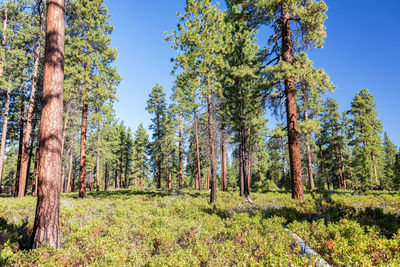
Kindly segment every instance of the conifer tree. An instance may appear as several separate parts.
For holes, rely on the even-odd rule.
[[[61,151],[61,142],[63,101],[64,61],[64,39],[65,33],[64,10],[64,0],[47,0],[46,30],[45,62],[44,71],[44,82],[42,102],[42,109],[40,133],[40,153],[38,193],[35,221],[33,229],[32,247],[37,248],[45,244],[57,249],[60,247],[59,213],[60,202],[61,162],[62,158]]]
[[[154,117],[152,120],[153,124],[149,127],[153,132],[153,149],[152,154],[155,166],[154,165],[155,175],[155,181],[157,185],[157,188],[161,188],[162,162],[162,141],[164,133],[163,124],[164,117],[167,111],[166,104],[166,99],[163,87],[157,84],[152,88],[147,105],[146,110],[150,113],[154,115]]]
[[[137,178],[138,176],[138,181],[137,185],[141,188],[143,188],[147,179],[148,162],[147,153],[150,145],[148,135],[145,129],[141,123],[135,133],[134,146],[134,157],[135,171]]]
[[[382,132],[382,122],[379,120],[378,115],[374,101],[374,97],[367,89],[363,89],[357,94],[356,94],[351,104],[351,109],[349,112],[352,116],[352,133],[353,139],[352,141],[354,157],[353,164],[355,173],[360,180],[361,185],[368,183],[372,186],[375,185],[380,185],[380,178],[383,174],[382,167],[383,164],[382,159],[383,154],[382,147],[382,141],[380,135]]]
[[[387,133],[385,131],[384,135],[383,146],[384,156],[383,161],[384,159],[384,175],[385,179],[381,181],[384,188],[391,189],[395,188],[395,183],[396,179],[395,172],[395,168],[397,152],[397,148],[392,142],[389,137]]]
[[[242,7],[247,11],[252,19],[252,23],[256,25],[262,24],[271,25],[273,28],[273,32],[269,38],[267,43],[272,47],[265,56],[268,65],[276,63],[273,67],[267,68],[266,72],[269,77],[269,87],[275,89],[275,94],[279,96],[284,96],[286,107],[287,127],[290,165],[292,184],[292,198],[300,200],[304,198],[303,193],[301,163],[298,130],[298,120],[296,96],[296,83],[302,81],[294,78],[297,68],[293,65],[305,56],[298,55],[298,53],[310,48],[315,47],[319,48],[323,46],[324,39],[326,35],[324,23],[327,17],[326,15],[327,7],[324,1],[283,0],[277,1],[233,0],[229,2],[237,2],[242,3]]]

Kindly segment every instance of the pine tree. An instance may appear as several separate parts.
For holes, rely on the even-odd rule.
[[[297,68],[293,66],[305,55],[298,55],[298,53],[312,47],[322,48],[326,35],[324,23],[327,17],[326,15],[327,7],[323,0],[319,1],[312,0],[308,1],[299,0],[263,1],[248,0],[240,1],[231,1],[236,2],[243,3],[243,8],[248,12],[253,24],[264,24],[273,26],[273,32],[268,40],[268,45],[272,46],[269,53],[265,53],[265,57],[268,65],[278,63],[267,70],[268,80],[269,87],[276,90],[274,95],[284,97],[286,104],[287,130],[288,134],[290,167],[291,171],[292,187],[292,196],[294,199],[303,200],[303,194],[301,162],[298,132],[298,121],[296,95],[296,83],[302,81],[294,78]]]
[[[337,188],[346,189],[347,185],[345,153],[346,149],[345,143],[344,130],[342,123],[342,117],[340,112],[338,111],[339,107],[336,100],[328,97],[323,103],[324,105],[324,110],[321,115],[321,132],[319,137],[323,151],[321,160],[323,161],[325,175],[336,178],[334,185],[332,179],[328,183],[328,188],[330,182]]]
[[[382,184],[384,188],[388,189],[392,189],[395,188],[395,182],[396,178],[395,173],[395,168],[397,152],[397,148],[391,141],[387,133],[385,131],[384,136],[383,144],[384,158],[383,156],[384,164],[384,175],[385,179],[382,180]]]
[[[138,178],[138,183],[137,185],[141,188],[143,188],[147,179],[148,162],[147,153],[150,145],[148,135],[145,129],[141,123],[135,133],[134,148],[134,152],[135,150],[134,156],[135,172]]]
[[[41,118],[40,137],[40,144],[39,183],[37,205],[33,233],[32,247],[37,248],[44,244],[46,244],[57,249],[60,245],[59,212],[60,202],[61,162],[62,158],[61,151],[61,134],[63,125],[62,120],[63,103],[64,59],[64,38],[65,34],[64,11],[64,0],[49,0],[47,4],[46,29],[45,63],[44,70],[43,105]]]
[[[354,153],[353,162],[354,170],[356,175],[360,181],[360,185],[366,185],[368,182],[371,186],[375,185],[379,185],[381,182],[380,178],[383,174],[382,167],[382,158],[383,154],[382,147],[382,141],[380,135],[382,132],[382,122],[379,120],[378,115],[374,101],[374,96],[366,89],[362,89],[360,93],[356,94],[351,104],[351,109],[349,112],[352,116],[352,134],[353,138],[352,143],[354,147],[353,152]]]
[[[153,132],[153,152],[152,154],[155,166],[154,170],[156,171],[155,181],[157,184],[157,188],[161,188],[162,162],[163,161],[162,154],[162,149],[161,145],[164,133],[163,125],[163,120],[165,115],[167,111],[166,104],[166,99],[163,87],[158,84],[156,84],[152,89],[150,96],[148,101],[146,110],[150,113],[154,115],[154,117],[152,120],[153,124],[149,127]]]

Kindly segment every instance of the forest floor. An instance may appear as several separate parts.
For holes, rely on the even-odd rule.
[[[290,199],[290,193],[281,191],[251,194],[253,205],[235,192],[218,192],[216,206],[208,205],[208,193],[185,190],[180,192],[127,190],[91,193],[84,200],[78,199],[76,193],[62,195],[60,221],[62,249],[43,248],[36,250],[27,250],[33,225],[36,200],[33,196],[18,200],[8,196],[0,196],[0,265],[27,266],[37,265],[52,266],[122,265],[151,266],[230,266],[234,265],[249,266],[257,265],[278,266],[311,266],[319,260],[301,255],[300,248],[285,227],[298,234],[327,261],[334,266],[361,266],[384,265],[400,266],[400,193],[369,192],[365,193],[344,191],[305,194],[305,202],[300,204]]]

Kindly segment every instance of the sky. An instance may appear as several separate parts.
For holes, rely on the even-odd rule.
[[[400,0],[325,0],[328,6],[327,35],[324,48],[309,51],[309,55],[317,67],[325,69],[337,87],[335,93],[328,93],[329,97],[337,98],[341,111],[349,110],[353,96],[363,88],[368,88],[375,97],[379,118],[383,121],[384,129],[395,144],[400,147],[400,86],[398,80],[400,76],[400,36],[399,32],[400,20],[397,13],[400,8]],[[163,86],[166,92],[170,93],[173,80],[171,73],[173,65],[169,60],[175,56],[175,52],[165,40],[165,32],[171,32],[177,25],[177,11],[183,12],[186,0],[151,0],[145,1],[133,0],[105,0],[111,15],[110,23],[115,27],[112,37],[112,46],[118,49],[119,54],[116,64],[122,80],[118,87],[117,96],[119,100],[115,105],[117,117],[122,120],[135,131],[141,122],[147,129],[150,124],[151,116],[145,109],[151,89],[157,83]],[[259,35],[259,44],[266,41],[264,36]],[[273,128],[273,124],[269,123],[268,127]],[[275,122],[274,118],[269,121]]]

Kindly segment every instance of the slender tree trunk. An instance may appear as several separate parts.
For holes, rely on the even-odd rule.
[[[21,169],[22,157],[24,138],[25,116],[25,110],[23,96],[23,89],[21,89],[21,96],[20,119],[19,143],[18,155],[17,164],[16,174],[15,187],[14,196],[20,198],[24,197],[25,188],[26,184],[26,179],[25,181],[26,176],[23,177],[25,178],[21,178]]]
[[[315,189],[313,173],[312,166],[311,147],[309,143],[308,142],[309,133],[306,133],[305,136],[307,161],[307,166],[309,181],[310,190],[314,190]],[[304,120],[307,121],[308,121],[308,108],[306,103],[305,105],[304,116]],[[304,89],[303,91],[306,96],[306,93]]]
[[[117,166],[115,166],[114,173],[114,186],[116,190],[118,187],[118,175]]]
[[[107,191],[108,187],[109,180],[108,165],[107,161],[106,160],[104,171],[105,178],[104,191]]]
[[[199,139],[198,134],[198,121],[196,107],[194,110],[194,118],[195,134],[196,152],[196,156],[197,174],[197,178],[196,176],[197,182],[197,188],[195,189],[201,190],[202,188],[201,168],[200,157]]]
[[[158,112],[157,113],[157,147],[158,145],[157,152],[157,188],[161,188],[161,142],[160,123],[160,116]]]
[[[87,138],[86,140],[87,132],[87,125],[88,109],[88,105],[87,103],[83,103],[82,109],[81,130],[80,154],[80,168],[79,189],[79,197],[82,198],[86,197],[86,164]]]
[[[330,190],[330,185],[328,177],[326,175],[323,161],[323,157],[322,144],[320,140],[318,142],[319,148],[319,152],[321,161],[320,163],[321,173],[324,178],[325,178],[328,190]]]
[[[284,141],[282,138],[281,142],[282,152],[282,167],[284,183],[284,184],[286,188],[287,183],[287,179],[286,166],[285,147],[284,145]]]
[[[70,193],[71,191],[71,179],[73,167],[73,145],[71,144],[70,152],[69,154],[69,158],[68,175],[67,180],[66,193]]]
[[[284,80],[286,101],[287,124],[289,148],[289,155],[291,171],[292,187],[292,198],[298,200],[302,201],[304,198],[302,180],[301,161],[298,137],[297,114],[294,78],[290,77]],[[293,63],[291,34],[290,23],[290,16],[288,6],[282,3],[281,8],[281,23],[282,45],[282,54],[281,54],[283,61],[290,65]]]
[[[220,141],[221,149],[221,177],[222,191],[227,191],[227,172],[226,153],[226,142],[225,129],[221,129],[221,137]]]
[[[33,157],[34,145],[34,138],[31,138],[31,141],[28,156],[28,160],[27,173],[26,177],[27,185],[30,182],[31,178],[30,173],[32,157]],[[33,131],[35,131],[36,126],[36,122],[35,120],[33,127]],[[27,190],[28,186],[26,186],[25,189],[25,195],[27,194]],[[32,182],[33,184],[33,181]]]
[[[2,193],[2,180],[3,164],[5,149],[8,121],[9,110],[10,98],[10,93],[11,93],[9,88],[7,88],[7,93],[3,121],[2,136],[1,140],[0,157],[0,193]],[[8,12],[8,0],[5,0],[5,4],[4,17],[3,24],[2,45],[0,63],[0,77],[3,77],[6,48],[6,37],[7,39],[6,32],[7,28]]]
[[[179,188],[182,189],[183,187],[183,160],[182,135],[182,113],[180,110],[179,115]]]
[[[243,136],[243,132],[241,129],[239,132],[239,140],[240,138],[239,147],[239,167],[240,185],[240,196],[244,196],[245,192],[245,181],[244,166],[243,156],[244,158],[243,148],[243,144],[242,140]]]
[[[36,196],[37,195],[38,181],[38,171],[40,155],[40,140],[38,140],[38,145],[36,149],[35,161],[34,165],[34,169],[32,185],[32,196]],[[40,133],[39,131],[38,137],[40,138]]]
[[[64,38],[65,34],[64,9],[64,0],[47,0],[47,7],[45,60],[43,84],[42,109],[40,133],[40,153],[38,187],[38,195],[35,220],[33,230],[33,237],[32,248],[39,248],[43,243],[57,249],[60,247],[60,240],[59,217],[60,195],[61,163],[62,157],[61,152],[63,100],[64,62]]]
[[[7,88],[7,93],[4,113],[3,118],[3,124],[1,141],[0,154],[0,193],[2,193],[2,179],[3,165],[5,149],[5,145],[7,133],[8,119],[9,111],[10,97],[10,93],[11,93],[9,88]],[[3,25],[2,44],[1,56],[0,61],[0,77],[3,77],[4,71],[5,54],[6,48],[6,40],[7,36],[6,35],[8,15],[8,0],[5,0],[5,5]]]
[[[216,169],[214,139],[214,135],[213,108],[212,97],[210,94],[207,99],[208,103],[208,131],[209,139],[210,151],[211,179],[211,185],[210,202],[211,204],[215,202],[216,200]]]
[[[169,155],[168,172],[168,189],[172,189],[172,166],[171,162],[172,162],[171,154]]]
[[[371,151],[371,158],[373,163],[374,175],[376,183],[376,184],[380,184],[379,177],[378,179],[378,175],[375,159],[375,155],[373,151]]]
[[[100,177],[100,151],[98,150],[96,154],[96,191],[98,192],[100,189],[100,181],[99,183]]]
[[[26,131],[24,140],[22,148],[22,159],[21,166],[20,181],[19,192],[18,197],[23,197],[24,195],[26,184],[26,179],[28,171],[29,147],[30,140],[32,128],[32,121],[34,109],[35,101],[35,96],[37,84],[38,71],[39,65],[40,55],[41,41],[40,34],[37,41],[35,50],[34,55],[34,63],[32,80],[28,111],[26,125]]]
[[[10,95],[11,93],[9,89],[7,91],[7,96],[6,100],[4,113],[3,118],[2,135],[1,139],[0,154],[0,194],[2,191],[2,176],[3,172],[4,158],[6,141],[8,124],[9,111],[10,99]]]

